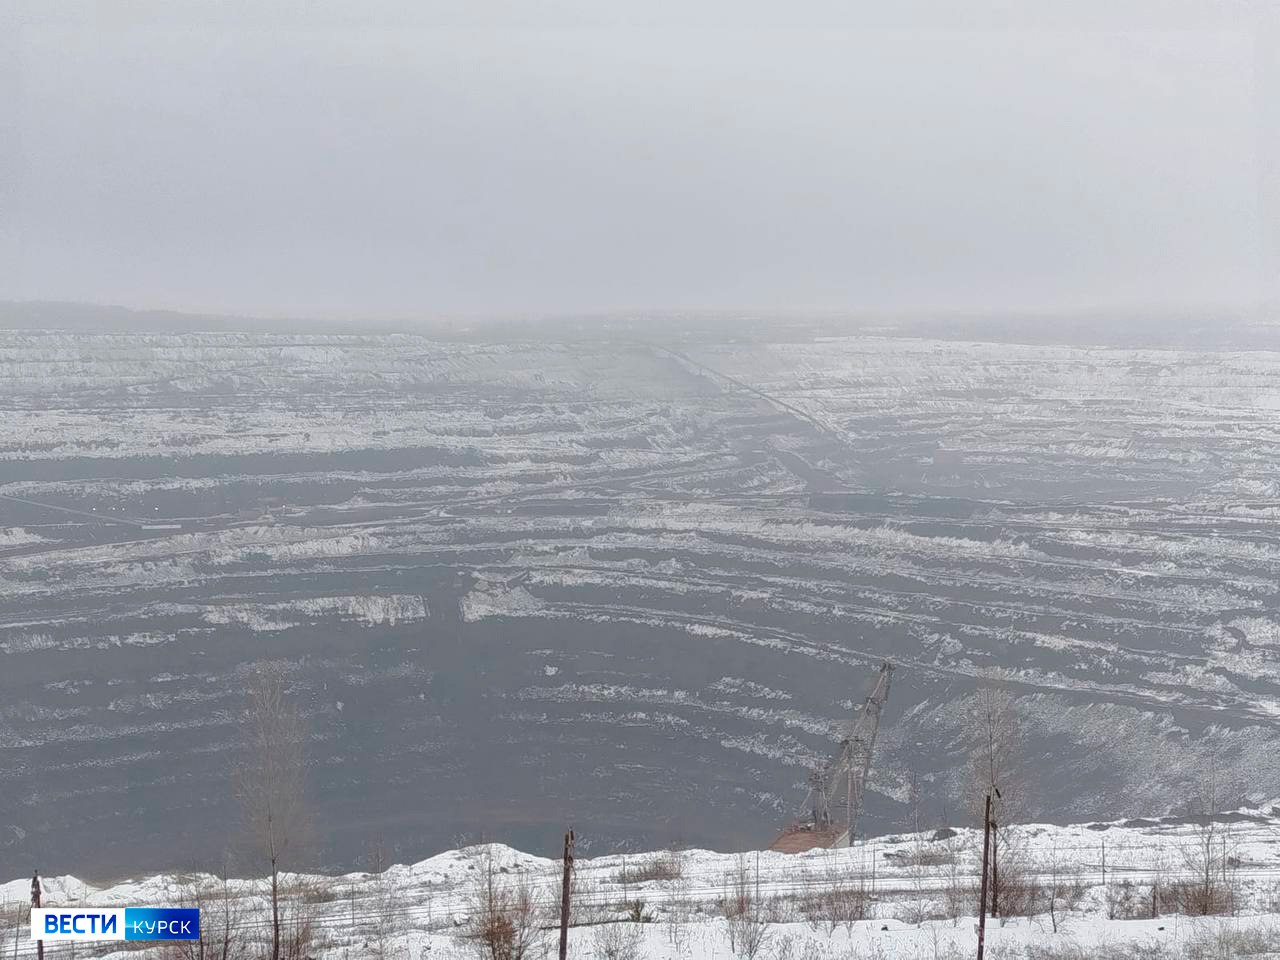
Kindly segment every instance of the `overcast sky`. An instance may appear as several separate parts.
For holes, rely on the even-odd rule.
[[[798,5],[707,4],[469,3],[48,3],[12,6],[0,33],[0,299],[62,299],[259,314],[404,317],[667,308],[963,310],[1253,302],[1274,293],[1277,147],[1275,37],[1247,4],[1109,4],[980,4],[966,21],[919,4],[839,4],[826,11]]]

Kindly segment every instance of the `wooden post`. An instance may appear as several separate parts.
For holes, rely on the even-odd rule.
[[[37,909],[41,907],[41,901],[42,895],[41,886],[37,870],[33,873],[33,877],[31,887],[31,903],[33,908]],[[43,945],[43,940],[37,940],[37,954],[38,960],[43,960],[44,956]]]
[[[873,903],[876,896],[877,872],[876,846],[873,840],[871,851],[871,897]]]
[[[1101,839],[1101,863],[1102,889],[1105,903],[1107,904],[1107,911],[1108,919],[1114,919],[1112,906],[1107,887],[1106,872],[1105,839]]]
[[[981,884],[977,951],[977,960],[983,960],[985,943],[985,927],[988,884],[988,869],[990,846],[991,808],[991,797],[988,793],[985,801],[984,824],[984,841]]]
[[[755,903],[758,909],[760,902],[760,870],[759,851],[755,852]]]
[[[573,865],[574,834],[572,828],[565,834],[564,841],[560,928],[559,953],[559,960],[566,960],[567,956],[571,890],[571,876]]]
[[[990,912],[993,917],[1000,917],[999,902],[999,881],[998,824],[993,816],[991,822],[991,908]]]

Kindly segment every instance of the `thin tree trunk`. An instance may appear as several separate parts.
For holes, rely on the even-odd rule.
[[[280,924],[278,890],[278,873],[275,859],[272,859],[272,917],[273,929],[272,952],[271,960],[279,960],[280,948]]]
[[[562,890],[560,923],[559,960],[566,960],[567,954],[569,925],[570,921],[571,877],[574,860],[574,834],[571,828],[566,834],[564,840]]]
[[[991,797],[989,793],[985,801],[984,824],[984,842],[982,868],[977,951],[977,960],[983,960],[985,944],[985,928],[988,885],[988,861],[990,849],[991,803]]]
[[[999,863],[998,840],[998,827],[994,819],[991,823],[991,870],[992,876],[991,913],[992,917],[1000,917],[999,900]]]
[[[226,867],[224,867],[222,899],[223,899],[223,922],[221,952],[218,960],[228,960],[230,952],[231,934],[230,904],[228,893],[229,886]]]
[[[1056,905],[1058,882],[1056,868],[1055,869],[1051,886],[1049,906],[1053,933],[1057,934],[1058,928],[1056,914]]]

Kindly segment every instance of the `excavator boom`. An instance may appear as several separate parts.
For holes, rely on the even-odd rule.
[[[871,691],[851,719],[839,751],[820,772],[812,773],[809,778],[809,798],[807,818],[784,832],[772,845],[772,849],[795,851],[820,846],[845,846],[851,844],[856,834],[856,826],[862,811],[865,788],[869,777],[881,714],[891,687],[893,664],[886,659],[881,665]]]

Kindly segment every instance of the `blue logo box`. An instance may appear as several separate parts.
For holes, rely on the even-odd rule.
[[[32,908],[30,919],[32,940],[118,940],[141,941],[198,940],[200,935],[199,908],[81,908]]]
[[[199,908],[136,908],[130,907],[125,910],[125,940],[199,940]]]

